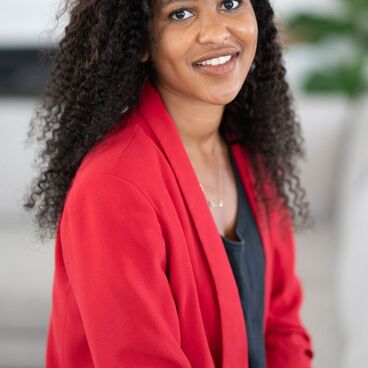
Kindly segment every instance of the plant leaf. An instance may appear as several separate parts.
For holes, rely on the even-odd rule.
[[[327,67],[310,73],[305,79],[302,86],[303,90],[307,93],[313,93],[317,92],[322,93],[343,93],[349,97],[354,98],[368,92],[368,84],[364,77],[363,66],[355,64],[341,64],[331,67]]]
[[[355,37],[356,33],[356,28],[353,21],[349,19],[343,19],[305,13],[299,13],[287,19],[286,30],[291,36],[292,42],[317,42],[329,36],[340,37],[343,35],[347,35]]]

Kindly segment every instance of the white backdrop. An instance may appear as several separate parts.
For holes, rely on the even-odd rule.
[[[350,313],[352,306],[348,299],[361,301],[363,306],[368,300],[367,294],[356,289],[356,280],[362,281],[361,273],[364,269],[364,262],[357,268],[348,239],[337,233],[332,222],[335,206],[336,182],[344,173],[339,161],[346,148],[343,133],[349,123],[349,114],[354,114],[345,99],[340,97],[305,97],[295,91],[297,106],[305,134],[308,160],[303,166],[302,179],[306,186],[317,223],[315,231],[297,235],[297,265],[304,287],[303,318],[312,334],[316,353],[314,368],[361,368],[355,359],[353,365],[341,365],[345,362],[351,362],[357,357],[365,363],[368,359],[365,345],[368,338],[356,332],[362,325],[359,319],[363,314]],[[21,209],[21,196],[24,186],[31,175],[32,150],[25,151],[23,145],[29,120],[35,101],[31,99],[0,99],[0,158],[2,190],[0,194],[0,296],[0,367],[34,367],[42,365],[44,344],[50,299],[53,264],[53,246],[40,248],[33,241],[32,230]],[[63,24],[53,33],[48,32],[56,25],[55,15],[60,2],[49,0],[0,0],[0,47],[36,47],[54,42],[59,37]],[[338,12],[339,0],[273,0],[276,14],[282,18],[297,9],[309,9],[319,12]],[[291,85],[296,88],[296,82],[305,66],[320,60],[313,52],[304,48],[298,48],[286,53],[287,67]],[[341,302],[340,318],[337,314],[335,288],[342,285],[339,296],[347,303]],[[350,328],[348,332],[339,330],[339,317],[344,323],[343,328]],[[345,216],[340,219],[347,227],[350,220]],[[350,358],[346,355],[350,346],[355,349]],[[339,259],[340,268],[336,268],[339,252],[345,256]],[[367,120],[368,112],[358,118]],[[355,211],[350,205],[349,211]],[[357,318],[348,319],[349,315]]]

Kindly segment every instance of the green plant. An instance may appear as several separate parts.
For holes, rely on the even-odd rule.
[[[343,39],[351,45],[353,51],[348,60],[342,60],[338,61],[333,65],[323,65],[318,69],[308,73],[302,85],[303,90],[307,93],[313,93],[317,92],[328,93],[337,92],[345,94],[348,97],[353,99],[361,96],[368,91],[368,0],[338,0],[341,15],[337,16],[322,15],[305,12],[300,12],[291,16],[286,22],[286,29],[288,36],[292,43],[307,43],[316,45],[316,47],[323,47],[323,42],[327,40],[337,41]]]

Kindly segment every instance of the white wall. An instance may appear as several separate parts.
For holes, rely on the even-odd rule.
[[[56,24],[55,17],[60,1],[61,0],[13,0],[9,1],[5,0],[0,0],[0,47],[9,46],[9,47],[22,46],[31,46],[47,44],[56,39],[58,33],[50,35],[42,32],[51,30]]]

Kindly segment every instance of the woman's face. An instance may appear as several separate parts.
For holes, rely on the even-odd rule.
[[[183,95],[188,98],[198,99],[212,104],[225,105],[234,99],[243,85],[255,55],[257,42],[258,30],[254,11],[250,0],[156,0],[153,11],[154,15],[151,24],[151,37],[150,52],[145,54],[144,61],[150,56],[154,65],[155,75],[155,83],[177,95]],[[197,65],[198,61],[206,61],[212,65],[201,66]]]

